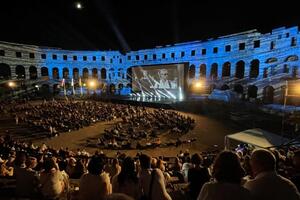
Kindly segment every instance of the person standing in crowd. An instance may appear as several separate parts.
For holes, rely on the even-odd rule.
[[[122,163],[122,165],[121,172],[113,177],[112,182],[112,187],[113,193],[123,193],[135,199],[138,199],[139,195],[138,190],[138,179],[135,165],[134,160],[130,157],[126,157]]]
[[[139,157],[141,168],[139,179],[139,190],[140,196],[145,197],[147,197],[144,199],[155,200],[171,200],[171,198],[166,189],[164,176],[160,169],[151,169],[151,157],[147,155],[143,154]]]
[[[103,199],[108,195],[112,193],[112,187],[110,182],[110,178],[108,174],[104,172],[104,169],[105,163],[102,157],[98,156],[93,156],[89,162],[88,167],[88,173],[84,174],[80,179],[80,181],[79,200],[99,199]]]
[[[238,156],[234,153],[230,151],[222,151],[216,158],[213,165],[212,178],[213,176],[214,180],[210,182],[204,184],[198,196],[197,200],[251,200],[252,198],[250,193],[248,190],[241,186],[241,181],[244,175],[244,171],[241,166]]]
[[[197,153],[196,153],[192,155],[191,160],[193,167],[188,170],[188,175],[189,191],[188,193],[191,200],[196,200],[199,193],[203,185],[210,180],[210,177],[208,169],[203,167],[202,164],[202,157]]]
[[[44,198],[47,199],[56,199],[61,197],[64,193],[66,188],[68,188],[68,182],[61,171],[60,171],[55,159],[56,158],[47,158],[44,163],[44,171],[41,172],[40,178],[41,192]]]
[[[300,200],[300,195],[295,185],[289,180],[277,174],[275,167],[276,163],[275,157],[270,151],[262,149],[254,151],[251,156],[250,163],[253,174],[255,178],[245,183],[244,187],[248,189],[254,197],[258,200],[264,200],[268,199],[275,200],[280,200],[284,199],[293,200]]]

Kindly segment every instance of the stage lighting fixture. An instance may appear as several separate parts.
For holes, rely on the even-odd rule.
[[[90,88],[94,88],[96,86],[96,82],[94,80],[90,80],[88,83],[88,84]]]
[[[201,88],[203,86],[202,82],[199,81],[197,82],[193,85],[197,88]]]
[[[13,82],[8,82],[8,86],[12,88],[15,87],[16,84]]]
[[[81,3],[82,2],[75,2],[75,5],[76,9],[81,10],[83,7]]]

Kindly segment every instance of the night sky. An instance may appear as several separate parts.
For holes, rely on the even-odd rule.
[[[133,50],[149,48],[162,45],[206,39],[253,29],[257,29],[263,33],[269,32],[274,28],[300,25],[300,10],[295,1],[284,0],[279,6],[278,1],[266,1],[264,5],[259,5],[265,1],[249,1],[240,0],[239,3],[228,1],[176,0],[80,0],[84,8],[80,10],[75,8],[75,0],[11,0],[9,1],[1,1],[0,10],[1,23],[0,36],[1,41],[13,42],[78,50],[119,50],[123,52]]]

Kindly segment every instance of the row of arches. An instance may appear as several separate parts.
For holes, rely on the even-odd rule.
[[[247,87],[247,91],[245,91],[244,92],[244,87],[240,84],[235,84],[232,89],[238,94],[242,95],[246,92],[248,98],[257,98],[258,96],[258,87],[254,85],[250,85]],[[273,103],[274,99],[274,91],[275,89],[271,86],[269,85],[263,88],[262,99],[263,103]],[[227,90],[231,88],[226,84],[223,84],[220,89],[223,90]],[[213,89],[217,86],[213,85],[212,84],[212,89]]]
[[[34,66],[30,66],[29,69],[29,77],[26,77],[25,67],[21,65],[17,65],[15,69],[16,78],[19,79],[24,79],[28,78],[32,80],[37,79],[38,77],[37,68]],[[11,77],[11,70],[10,66],[4,63],[1,63],[0,66],[0,79],[10,79]]]
[[[73,68],[72,71],[68,68],[63,68],[61,74],[60,74],[58,66],[51,69],[52,68],[48,69],[47,67],[41,67],[41,76],[44,77],[50,76],[49,70],[51,70],[52,77],[50,77],[54,79],[67,78],[65,79],[70,78],[79,79],[80,75],[80,73],[79,68]],[[96,68],[92,68],[91,73],[91,77],[93,78],[97,78],[106,79],[108,74],[110,80],[116,76],[116,75],[120,78],[125,78],[125,73],[123,69],[121,68],[118,69],[116,73],[113,68],[107,70],[103,67],[100,71]],[[33,80],[38,78],[38,71],[37,67],[33,66],[30,66],[28,71],[29,73],[27,74],[24,66],[18,64],[15,68],[15,72],[17,80],[18,79],[29,79]],[[5,79],[7,80],[12,78],[12,73],[11,69],[9,65],[4,63],[0,63],[0,79]],[[81,73],[83,79],[87,79],[90,75],[89,69],[87,68],[83,68]],[[70,72],[73,72],[72,73],[72,77],[70,77]]]
[[[235,73],[234,77],[241,79],[245,77],[245,63],[242,59],[236,63],[235,68]],[[252,78],[257,78],[259,75],[259,67],[260,63],[258,59],[255,59],[251,61],[250,66],[249,77]],[[232,73],[231,67],[232,67],[230,62],[225,62],[222,66],[222,70],[221,74],[222,78],[230,77],[232,76],[231,71]],[[218,76],[218,67],[219,67],[217,63],[213,63],[211,66],[210,71],[210,76],[209,74],[210,79],[214,80],[219,77]],[[207,67],[205,64],[201,64],[200,67],[200,78],[206,78],[207,74]],[[196,75],[196,69],[195,65],[191,65],[189,68],[189,77],[190,79],[194,79]]]

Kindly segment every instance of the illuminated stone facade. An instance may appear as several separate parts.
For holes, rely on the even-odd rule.
[[[69,83],[72,77],[77,83],[80,76],[84,80],[91,77],[96,78],[100,81],[108,85],[112,85],[116,88],[130,87],[130,67],[137,66],[189,62],[189,84],[196,80],[203,79],[210,88],[231,89],[247,99],[264,99],[265,102],[277,102],[282,100],[283,88],[287,79],[296,79],[300,78],[299,67],[300,48],[299,47],[300,35],[297,27],[273,29],[271,33],[262,34],[254,30],[211,39],[156,47],[156,48],[128,52],[126,55],[122,54],[118,51],[73,51],[54,48],[43,47],[3,42],[0,42],[0,79],[31,79],[32,81],[42,79],[44,80],[49,79],[53,84],[58,83],[64,78]]]

